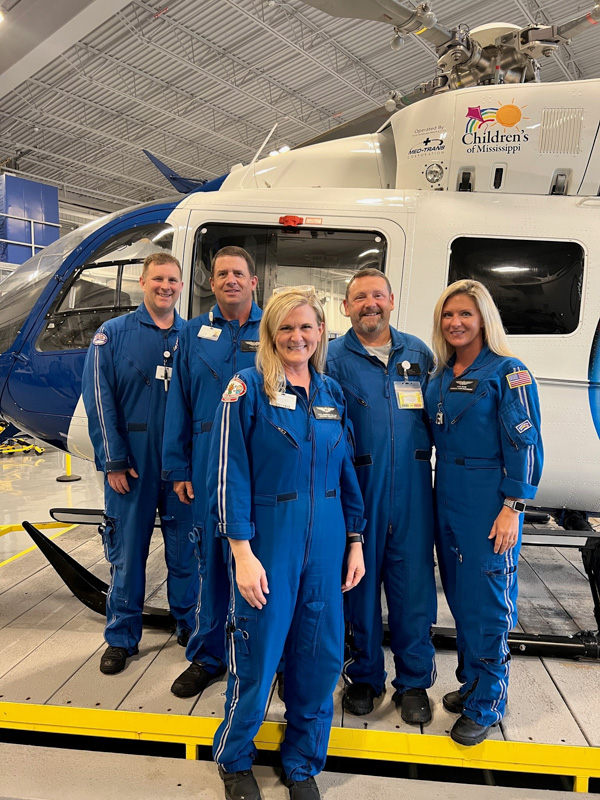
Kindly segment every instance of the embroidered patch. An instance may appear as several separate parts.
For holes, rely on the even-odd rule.
[[[511,389],[518,388],[519,386],[532,385],[532,379],[530,374],[528,370],[523,369],[507,374],[506,378]]]
[[[523,433],[527,430],[533,427],[531,422],[528,420],[524,420],[523,422],[518,425],[514,426],[519,433]]]
[[[106,344],[108,341],[108,337],[105,333],[101,332],[97,332],[94,336],[92,342],[93,345],[100,346]]]
[[[246,384],[240,379],[234,376],[230,381],[225,391],[222,396],[222,402],[237,402],[238,398],[246,393],[247,389]]]

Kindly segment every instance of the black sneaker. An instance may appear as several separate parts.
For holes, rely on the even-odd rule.
[[[492,726],[485,726],[477,723],[463,714],[455,722],[450,732],[451,738],[456,742],[464,746],[472,746],[483,742],[486,738]]]
[[[208,672],[202,665],[193,661],[188,668],[176,678],[171,687],[171,692],[178,697],[185,698],[200,694],[210,685],[220,679],[221,676],[225,674],[226,668],[222,667],[215,673]]]
[[[464,707],[463,699],[460,690],[456,690],[443,695],[443,705],[445,709],[451,713],[462,714]]]
[[[120,647],[108,646],[102,655],[100,663],[100,671],[104,674],[110,675],[119,673],[124,669],[128,658],[138,653],[137,645],[133,652],[129,653],[127,649]]]
[[[342,701],[342,705],[345,711],[357,716],[365,715],[373,711],[374,705],[374,699],[381,695],[376,694],[375,690],[370,684],[361,682],[348,685],[345,690]]]
[[[191,633],[190,629],[185,629],[180,631],[177,637],[177,643],[181,646],[186,648],[189,641]]]
[[[432,715],[428,696],[426,690],[421,688],[413,688],[400,693],[396,691],[392,698],[396,706],[400,708],[402,719],[409,724],[425,724],[431,721]]]
[[[288,778],[284,771],[282,774],[282,781],[289,790],[290,800],[320,800],[320,793],[314,777],[310,776],[306,779],[301,781],[295,781]]]
[[[219,766],[218,768],[219,774],[224,784],[225,796],[228,800],[262,800],[259,788],[255,778],[251,770],[228,773]]]

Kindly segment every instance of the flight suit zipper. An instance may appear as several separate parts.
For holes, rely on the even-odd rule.
[[[450,424],[454,424],[462,417],[464,413],[468,410],[476,403],[481,399],[487,395],[487,389],[481,394],[472,400],[466,407],[462,409],[456,417],[451,420]]]
[[[316,438],[311,416],[313,404],[318,392],[318,388],[315,388],[312,396],[309,400],[308,405],[302,395],[296,392],[292,386],[291,388],[293,392],[303,404],[307,411],[308,434],[307,441],[311,441],[311,460],[310,483],[310,512],[307,537],[305,548],[305,554],[303,562],[303,570],[307,563],[310,552],[312,542],[314,519],[315,493],[314,495],[315,475],[316,447]]]

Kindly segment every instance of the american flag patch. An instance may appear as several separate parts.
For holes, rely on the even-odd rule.
[[[527,430],[533,427],[531,422],[528,420],[524,420],[523,422],[515,426],[516,430],[520,433],[522,434],[523,433]]]
[[[509,374],[505,376],[507,380],[510,388],[513,389],[518,387],[532,384],[532,379],[530,373],[526,370],[520,370]]]

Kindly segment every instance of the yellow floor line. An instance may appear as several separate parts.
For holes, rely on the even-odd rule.
[[[33,545],[33,546],[1,562],[0,563],[0,568],[20,558],[25,555],[38,549],[37,545]],[[71,525],[51,536],[47,537],[53,540],[64,534],[77,527],[77,525]]]
[[[60,529],[65,527],[65,523],[55,522],[45,522],[43,523],[31,523],[37,528],[41,530],[54,529]],[[0,537],[9,533],[16,532],[25,530],[21,524],[14,524],[12,525],[0,525]]]
[[[333,727],[327,753],[336,756],[519,772],[570,776],[575,779],[574,792],[587,792],[589,778],[600,778],[600,748],[510,741],[488,740],[476,747],[468,748],[456,744],[447,736],[342,728]],[[176,715],[80,708],[0,701],[0,728],[27,730],[163,742],[176,742],[185,745],[187,759],[197,758],[196,746],[210,745],[221,719]],[[265,721],[255,739],[258,749],[277,750],[283,739],[285,724]]]

